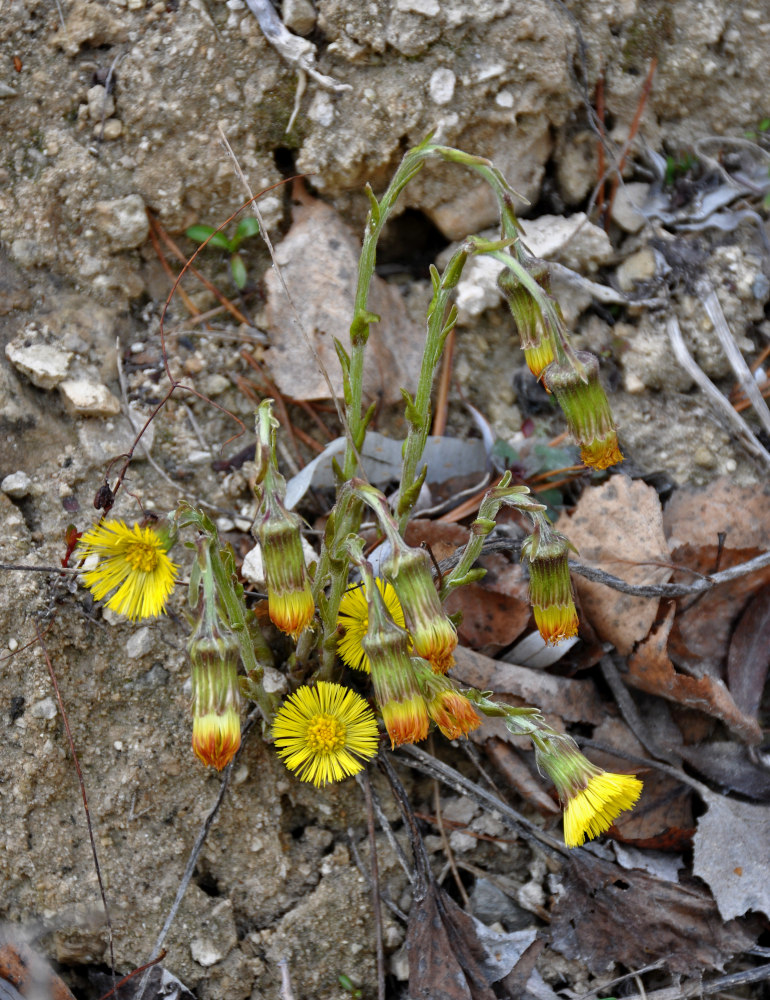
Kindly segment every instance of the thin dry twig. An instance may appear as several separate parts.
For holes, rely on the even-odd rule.
[[[116,971],[114,951],[114,938],[112,920],[101,873],[101,869],[93,831],[85,785],[68,718],[58,684],[56,674],[39,626],[36,621],[35,626],[37,641],[43,653],[65,729],[70,750],[75,767],[83,803],[92,855],[108,931],[111,973],[114,987],[116,982]]]
[[[465,908],[469,909],[470,901],[459,874],[453,853],[444,826],[441,808],[440,793],[440,788],[438,780],[433,778],[433,789],[435,821],[442,843],[443,850]],[[432,733],[430,739],[430,752],[434,753]]]
[[[290,975],[287,957],[282,957],[277,963],[281,973],[281,1000],[295,1000]]]
[[[350,826],[347,831],[352,855],[358,869],[371,891],[372,887],[371,875],[364,865],[356,843],[354,831]],[[387,895],[384,890],[381,890],[380,895],[381,900],[399,920],[406,924],[408,921],[408,917]]]
[[[750,401],[766,433],[770,434],[770,409],[764,399],[759,386],[737,345],[725,318],[721,305],[714,289],[708,279],[704,277],[696,285],[697,290],[725,354],[740,384],[743,391]]]
[[[382,929],[379,880],[373,804],[371,790],[371,785],[368,772],[356,773],[356,780],[363,793],[366,808],[368,831],[370,846],[371,882],[372,903],[376,949],[377,979],[378,1000],[385,1000],[385,961]]]
[[[700,977],[686,984],[653,991],[645,994],[637,994],[624,998],[624,1000],[682,1000],[721,993],[728,989],[770,979],[770,963],[756,968],[721,976],[706,982]]]
[[[710,380],[690,355],[684,342],[676,316],[670,315],[666,324],[667,332],[677,361],[706,394],[711,401],[730,423],[736,436],[743,445],[747,452],[770,468],[770,454],[760,443],[744,420],[736,411],[727,399]]]

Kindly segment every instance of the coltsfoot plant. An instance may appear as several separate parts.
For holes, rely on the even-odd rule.
[[[511,732],[531,738],[540,769],[553,780],[565,810],[565,841],[573,847],[602,832],[640,797],[641,782],[633,776],[606,773],[589,762],[570,738],[549,728],[536,708],[511,707],[476,689],[461,687],[451,674],[458,634],[443,605],[449,593],[484,575],[475,565],[502,505],[513,507],[531,520],[532,530],[522,549],[536,625],[547,644],[576,635],[578,624],[568,569],[569,540],[553,527],[543,508],[508,472],[485,494],[456,567],[436,584],[427,554],[405,542],[405,530],[427,472],[422,460],[431,420],[431,390],[447,337],[457,318],[450,299],[469,258],[486,254],[501,265],[500,286],[508,302],[529,368],[560,404],[585,464],[601,470],[621,460],[613,419],[593,355],[572,349],[560,308],[550,292],[548,266],[530,254],[521,241],[510,186],[490,161],[427,140],[408,152],[380,200],[371,192],[348,345],[335,342],[342,371],[346,448],[338,473],[336,501],[330,512],[317,562],[307,567],[301,542],[302,520],[285,506],[285,480],[278,467],[276,443],[280,428],[268,399],[256,413],[255,489],[258,506],[253,532],[262,550],[270,620],[285,636],[291,652],[280,664],[245,600],[232,553],[220,543],[214,523],[195,504],[182,503],[161,529],[151,524],[133,526],[104,519],[80,539],[80,555],[89,559],[84,581],[98,599],[136,619],[162,613],[178,572],[167,553],[175,537],[188,533],[195,554],[188,591],[193,628],[188,646],[193,686],[193,750],[202,763],[221,769],[231,761],[239,745],[241,696],[257,703],[280,757],[299,780],[319,786],[356,774],[376,754],[384,736],[393,747],[424,740],[434,726],[450,740],[468,736],[485,715],[502,717]],[[500,210],[500,240],[467,237],[440,273],[432,268],[432,296],[427,309],[427,335],[415,395],[402,390],[407,428],[398,493],[392,503],[366,480],[359,457],[373,409],[363,407],[362,387],[369,337],[375,335],[378,317],[367,310],[378,240],[402,190],[426,164],[437,159],[473,171],[491,186]],[[374,516],[388,548],[378,577],[365,555],[360,530],[365,512]],[[283,667],[293,689],[281,705],[264,684],[265,669]],[[369,699],[346,684],[346,666],[370,677]],[[235,237],[253,235],[241,225]]]

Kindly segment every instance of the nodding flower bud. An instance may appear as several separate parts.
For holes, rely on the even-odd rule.
[[[536,747],[536,760],[540,771],[548,774],[555,786],[564,811],[564,838],[568,848],[578,846],[608,830],[621,812],[632,808],[641,795],[643,783],[634,776],[607,772],[590,762],[579,750],[570,737],[560,737],[541,741]]]
[[[424,550],[411,548],[398,536],[390,536],[392,553],[383,564],[383,571],[394,587],[403,611],[406,626],[412,639],[414,653],[428,661],[437,673],[446,673],[454,663],[453,652],[458,642],[456,628],[442,609],[432,576],[430,558]]]
[[[257,529],[257,535],[262,549],[263,561],[268,593],[268,610],[271,621],[282,631],[296,638],[312,620],[315,608],[302,546],[299,517],[288,511],[279,497],[272,495],[267,503],[267,510]]]
[[[568,563],[568,554],[571,544],[566,537],[554,529],[542,515],[535,514],[535,529],[522,545],[522,560],[527,563],[530,577],[529,596],[537,627],[545,643],[554,644],[577,634],[578,620],[573,598]]]
[[[393,747],[406,743],[418,742],[428,735],[429,721],[426,703],[420,688],[412,661],[409,656],[410,642],[406,631],[395,624],[387,613],[382,596],[376,587],[367,583],[367,598],[369,606],[369,621],[367,633],[361,643],[369,661],[376,701],[380,709]]]
[[[548,366],[543,374],[543,380],[546,387],[554,395],[564,414],[571,432],[580,447],[582,461],[591,468],[604,469],[623,460],[618,444],[614,422],[607,398],[599,380],[599,363],[595,356],[587,352],[579,351],[574,353],[578,366],[573,365],[568,361],[554,362]]]
[[[418,679],[426,699],[428,715],[447,739],[456,739],[467,736],[469,732],[477,728],[481,723],[481,719],[469,699],[458,690],[450,678],[433,672],[425,662],[414,658],[413,663],[417,672]]]
[[[510,270],[505,269],[498,278],[498,286],[505,297],[517,327],[527,365],[534,376],[538,379],[542,372],[554,359],[553,339],[548,322],[544,320],[541,307],[532,294],[515,276]],[[550,277],[548,267],[541,261],[535,261],[528,269],[529,274],[543,290],[543,295],[550,297]],[[551,299],[552,304],[558,315],[561,315],[559,307],[555,300]]]
[[[237,672],[239,649],[237,641],[231,633],[224,633],[220,627],[209,628],[203,621],[187,644],[192,670],[192,702],[193,724],[192,748],[197,757],[205,764],[221,770],[230,762],[238,749],[241,741],[239,710],[240,700]]]

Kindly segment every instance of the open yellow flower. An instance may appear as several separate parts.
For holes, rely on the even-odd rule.
[[[338,781],[355,774],[363,768],[363,763],[376,755],[378,743],[378,731],[374,715],[362,697],[350,689],[338,684],[321,681],[315,687],[303,686],[288,698],[276,715],[272,731],[278,754],[290,770],[295,771],[300,780],[310,782],[319,787],[329,782]]]
[[[634,776],[602,771],[589,779],[584,789],[575,792],[569,796],[564,811],[564,834],[565,842],[568,847],[580,846],[588,839],[596,837],[610,828],[620,813],[632,808],[641,795],[643,783]]]
[[[97,601],[110,595],[106,602],[107,607],[134,620],[157,615],[164,612],[166,602],[174,587],[178,567],[168,558],[169,541],[151,527],[136,525],[129,527],[121,520],[101,522],[83,534],[78,543],[78,555],[84,559],[93,554],[98,555],[99,561],[95,568],[85,571],[83,575],[85,583]]]
[[[636,776],[607,772],[591,762],[582,754],[572,739],[566,736],[554,734],[536,748],[536,760],[541,771],[545,771],[554,783],[564,810],[564,836],[567,847],[576,847],[608,830],[621,812],[632,808],[641,795],[643,784]]]
[[[343,595],[339,609],[337,624],[342,634],[337,647],[338,654],[346,665],[354,669],[370,672],[369,658],[363,647],[362,641],[368,632],[369,620],[366,592],[362,584],[350,589]],[[386,607],[393,621],[402,629],[405,625],[404,613],[394,587],[388,582],[377,577],[376,584],[385,602]]]

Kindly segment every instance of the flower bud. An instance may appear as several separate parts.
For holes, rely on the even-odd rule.
[[[552,528],[544,517],[536,515],[535,530],[522,544],[522,561],[526,561],[530,574],[529,597],[538,629],[545,643],[555,644],[577,633],[578,619],[573,599],[568,562],[568,553],[571,545],[566,537]]]
[[[390,537],[393,553],[383,564],[383,571],[392,583],[404,613],[405,623],[411,637],[415,655],[425,658],[437,673],[446,673],[454,663],[453,653],[458,641],[455,627],[442,609],[432,577],[430,559],[425,550],[408,547],[399,537]]]
[[[465,736],[481,724],[481,719],[468,698],[458,691],[450,678],[433,672],[424,660],[414,659],[413,663],[427,703],[427,710],[430,717],[447,739],[457,739]]]
[[[554,783],[564,810],[564,836],[567,847],[578,846],[608,830],[621,812],[632,808],[641,795],[643,784],[635,776],[606,772],[589,761],[568,737],[546,739],[536,750],[536,760],[541,772],[545,771]]]
[[[369,602],[369,623],[367,633],[361,643],[369,661],[376,700],[381,712],[393,747],[406,743],[418,742],[427,736],[429,725],[428,712],[409,653],[410,644],[408,634],[393,622],[386,611],[382,596],[377,587],[367,587],[367,598]]]
[[[230,633],[223,634],[220,628],[208,629],[202,622],[187,644],[192,670],[193,751],[203,763],[221,770],[231,761],[240,745],[239,693],[237,671],[239,656],[238,643]]]
[[[614,422],[607,398],[599,380],[599,363],[595,356],[587,352],[579,351],[575,353],[578,363],[577,368],[568,361],[551,363],[542,375],[546,388],[554,395],[564,414],[571,433],[581,448],[581,459],[588,466],[598,469],[604,469],[623,460],[618,444]]]
[[[267,504],[267,510],[257,531],[262,550],[264,569],[268,592],[268,608],[270,619],[282,631],[296,638],[312,620],[315,608],[306,567],[300,532],[300,518],[286,510],[281,498],[273,495]]]
[[[539,378],[542,372],[554,359],[554,351],[552,335],[544,321],[541,307],[532,294],[507,268],[498,277],[498,286],[505,297],[515,322],[528,367],[535,377]],[[528,269],[530,275],[543,289],[544,296],[550,297],[550,278],[548,269],[543,261],[535,261]],[[552,304],[560,316],[559,304],[552,300]]]

